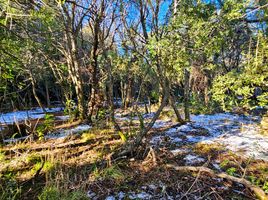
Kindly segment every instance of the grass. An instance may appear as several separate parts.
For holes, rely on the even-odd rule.
[[[184,193],[192,184],[195,178],[188,174],[178,174],[165,168],[165,163],[170,162],[168,155],[160,149],[156,150],[157,162],[157,166],[151,166],[151,163],[143,164],[143,157],[136,158],[131,161],[127,159],[123,162],[115,161],[107,167],[108,163],[108,156],[113,150],[133,136],[135,136],[135,131],[131,132],[126,126],[121,135],[106,127],[95,127],[88,131],[73,137],[67,138],[59,143],[53,140],[49,141],[34,141],[30,143],[20,143],[22,148],[18,150],[18,145],[1,147],[6,150],[2,152],[0,147],[0,160],[5,162],[10,161],[16,165],[7,164],[6,170],[0,171],[1,176],[0,179],[4,184],[0,186],[0,200],[5,199],[21,199],[22,195],[28,199],[35,199],[44,200],[48,199],[79,200],[87,199],[86,193],[91,187],[99,195],[101,199],[119,190],[128,191],[140,190],[140,187],[150,183],[157,183],[161,182],[168,191]],[[246,165],[236,157],[225,152],[223,147],[218,145],[204,144],[199,144],[190,147],[195,153],[204,157],[211,158],[211,162],[217,159],[222,162],[226,159],[229,162],[221,169],[231,174],[242,175],[241,167],[247,166],[246,178],[251,179],[254,184],[258,184],[264,189],[268,189],[267,179],[265,177],[268,172],[267,165],[253,167],[253,163]],[[203,178],[212,185],[219,184],[208,178],[210,177],[200,177],[201,181],[197,183],[205,188],[194,188],[194,190],[202,190],[207,193],[211,188],[202,186]],[[166,110],[162,116],[163,118],[168,119],[174,116],[173,111]],[[179,163],[184,157],[175,157],[173,161]],[[33,177],[41,167],[43,167],[38,177]],[[4,153],[11,152],[11,155]]]
[[[6,157],[3,151],[2,153],[0,150],[0,162],[4,162],[6,159]]]
[[[60,200],[58,199],[65,200],[88,200],[88,198],[85,193],[80,191],[76,191],[70,192],[62,191],[55,186],[47,186],[49,187],[45,187],[40,195],[38,195],[38,200]]]

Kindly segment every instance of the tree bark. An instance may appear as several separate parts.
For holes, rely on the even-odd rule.
[[[184,124],[185,122],[182,118],[179,112],[179,111],[176,106],[176,103],[173,96],[171,94],[169,100],[169,101],[176,115],[177,119],[177,120],[180,124]]]
[[[189,107],[190,91],[190,72],[186,69],[184,69],[184,109],[185,117],[185,121],[190,121],[190,114]]]
[[[47,106],[50,107],[51,105],[50,101],[50,97],[48,85],[48,81],[46,80],[45,79],[45,84],[46,96]]]
[[[36,85],[31,69],[30,71],[29,75],[30,73],[30,78],[32,86],[32,90],[34,97],[36,100],[38,104],[45,114],[46,112],[46,111],[41,102],[41,101],[38,96],[36,90]]]

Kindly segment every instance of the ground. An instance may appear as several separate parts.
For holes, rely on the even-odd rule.
[[[0,170],[2,186],[0,198],[7,199],[15,196],[18,199],[136,199],[256,199],[255,194],[245,185],[202,172],[187,172],[177,171],[167,166],[171,164],[177,166],[202,166],[214,170],[216,174],[223,172],[232,176],[246,179],[263,190],[268,192],[268,158],[267,154],[268,142],[267,136],[260,134],[259,127],[260,117],[248,116],[229,113],[221,113],[210,115],[196,115],[191,116],[192,121],[182,126],[178,125],[170,108],[166,108],[135,154],[127,158],[122,157],[115,160],[110,159],[112,151],[121,147],[134,136],[139,128],[139,118],[120,109],[116,110],[116,120],[123,129],[123,133],[115,132],[108,123],[102,121],[97,127],[92,127],[86,124],[76,125],[50,132],[40,140],[28,137],[18,138],[4,138],[4,143],[0,150]],[[68,116],[59,116],[59,110],[55,109],[58,120],[68,120]],[[149,122],[154,113],[143,115],[145,122]],[[9,113],[1,117],[13,116]],[[10,117],[9,123],[13,122]],[[40,118],[41,113],[37,113]]]

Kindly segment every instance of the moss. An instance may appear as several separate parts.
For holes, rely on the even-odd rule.
[[[39,154],[35,153],[28,155],[28,157],[26,159],[27,164],[34,164],[40,162],[41,162],[41,156]]]
[[[92,133],[83,133],[82,136],[82,141],[85,142],[90,142],[88,141],[92,140],[96,138],[96,135]]]
[[[195,145],[194,150],[195,153],[203,155],[210,155],[210,156],[218,154],[223,151],[224,151],[224,150],[223,146],[216,144],[209,144],[199,143]]]

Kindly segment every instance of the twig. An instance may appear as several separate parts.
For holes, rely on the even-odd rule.
[[[259,187],[254,185],[250,182],[247,180],[243,178],[240,178],[234,177],[222,172],[223,173],[216,173],[212,170],[206,167],[201,166],[197,167],[193,166],[178,166],[169,164],[165,165],[169,168],[176,169],[174,170],[180,171],[184,171],[189,172],[187,171],[198,172],[203,172],[207,173],[212,176],[216,176],[220,178],[226,179],[234,182],[242,184],[246,187],[250,189],[256,196],[259,200],[266,200],[268,199],[268,195],[266,195],[264,191]]]

